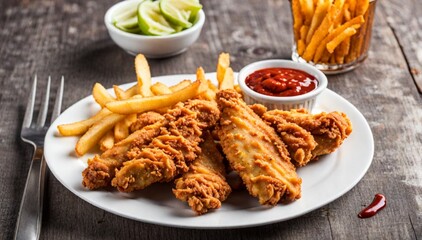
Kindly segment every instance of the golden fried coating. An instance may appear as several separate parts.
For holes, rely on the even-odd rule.
[[[118,188],[119,191],[128,192],[144,188],[155,182],[167,182],[173,180],[175,176],[188,170],[188,164],[197,158],[200,153],[199,143],[202,141],[201,136],[203,130],[215,125],[219,117],[220,113],[215,103],[202,100],[190,100],[184,103],[179,103],[172,109],[163,115],[168,123],[165,127],[161,127],[159,135],[154,138],[149,144],[139,143],[135,140],[126,154],[131,160],[124,162],[123,167],[117,171],[112,181],[112,185]]]
[[[205,132],[203,136],[204,140],[200,145],[202,151],[199,155],[189,166],[189,170],[179,178],[175,180],[175,187],[173,190],[174,195],[179,199],[188,203],[191,208],[199,215],[207,212],[211,209],[216,209],[221,206],[221,202],[225,200],[231,192],[231,188],[226,181],[225,176],[225,167],[223,161],[223,157],[220,153],[210,133]]]
[[[134,132],[141,129],[146,126],[153,124],[159,121],[162,121],[164,118],[161,114],[156,112],[151,111],[149,112],[140,114],[135,122],[133,122],[130,126],[130,132]]]
[[[161,128],[167,125],[168,121],[162,116],[159,121],[153,124],[147,126],[133,133],[126,138],[117,143],[110,149],[104,152],[101,156],[95,155],[93,159],[88,159],[88,166],[82,173],[83,180],[82,185],[92,190],[109,186],[111,181],[115,174],[115,170],[121,167],[124,162],[130,159],[127,155],[127,151],[131,148],[132,144],[135,140],[140,144],[149,144],[154,138],[160,134]],[[143,115],[148,118],[148,113]]]
[[[221,113],[220,126],[218,133],[223,150],[232,168],[237,171],[244,182],[248,190],[251,195],[258,198],[261,204],[274,205],[281,201],[287,203],[300,198],[301,192],[301,180],[296,173],[294,165],[290,161],[289,154],[284,143],[280,139],[272,128],[265,123],[262,119],[249,108],[241,98],[240,94],[233,90],[222,90],[217,95],[217,100]]]
[[[330,153],[336,150],[351,133],[352,131],[352,126],[349,119],[345,113],[335,111],[329,113],[323,112],[316,114],[311,114],[304,109],[297,110],[286,111],[278,110],[272,110],[267,112],[262,115],[263,119],[275,125],[286,122],[292,123],[296,124],[307,131],[311,133],[317,144],[317,146],[312,151],[312,159],[316,159],[318,156]]]
[[[250,107],[262,117],[265,122],[269,125],[274,128],[279,135],[282,141],[285,143],[288,150],[291,158],[296,166],[304,166],[313,158],[312,151],[316,148],[317,144],[313,137],[311,133],[306,130],[298,125],[294,123],[288,122],[280,116],[276,115],[269,114],[265,114],[266,109],[263,105],[256,104]]]

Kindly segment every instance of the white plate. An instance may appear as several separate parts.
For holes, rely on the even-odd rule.
[[[87,166],[86,161],[93,153],[78,158],[74,152],[74,147],[77,141],[77,137],[60,137],[57,130],[57,125],[85,119],[94,114],[99,109],[91,96],[85,98],[76,103],[63,112],[50,128],[45,139],[45,157],[51,171],[60,182],[74,194],[95,206],[115,214],[128,218],[144,222],[186,228],[233,228],[254,226],[278,222],[298,217],[323,206],[340,197],[357,184],[364,175],[372,162],[374,147],[372,133],[368,124],[364,117],[351,103],[332,91],[327,89],[320,96],[317,102],[316,111],[344,111],[349,117],[353,125],[353,132],[336,152],[323,157],[318,161],[302,168],[298,169],[298,175],[303,178],[302,191],[302,197],[295,202],[285,205],[280,204],[272,208],[259,205],[257,200],[244,191],[233,192],[223,204],[221,208],[201,216],[196,216],[187,204],[176,199],[171,192],[172,184],[156,184],[144,190],[129,194],[121,193],[115,190],[103,190],[91,191],[84,188],[81,183],[82,177],[81,173]],[[175,75],[152,78],[154,82],[159,81],[171,85],[175,84],[184,79],[194,79],[195,75]],[[206,76],[211,79],[215,79],[215,72]],[[124,84],[122,88],[127,88],[130,84]]]

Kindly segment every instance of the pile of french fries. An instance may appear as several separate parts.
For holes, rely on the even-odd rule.
[[[135,59],[135,69],[137,78],[137,82],[131,87],[125,90],[115,85],[113,86],[114,96],[107,91],[104,86],[99,83],[95,84],[92,91],[92,95],[95,100],[100,106],[101,110],[88,119],[72,123],[58,125],[58,131],[63,136],[81,136],[78,141],[75,147],[75,152],[80,156],[84,155],[98,144],[101,151],[105,151],[111,148],[116,143],[128,137],[130,133],[130,126],[138,119],[138,114],[149,111],[165,112],[168,108],[180,102],[195,98],[205,99],[210,101],[215,100],[216,92],[222,89],[234,88],[238,89],[238,86],[234,86],[234,73],[230,66],[230,55],[222,52],[219,56],[217,66],[217,75],[218,87],[213,84],[205,75],[204,69],[200,67],[197,69],[195,81],[189,80],[184,80],[173,86],[168,86],[160,82],[152,84],[150,69],[146,58],[141,54],[137,55]]]
[[[297,51],[298,55],[309,62],[329,64],[343,64],[352,62],[359,58],[367,49],[369,43],[375,4],[369,0],[291,0],[293,19],[293,28]]]

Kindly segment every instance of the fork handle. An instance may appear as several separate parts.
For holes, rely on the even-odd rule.
[[[43,155],[43,148],[36,147],[33,156],[28,174],[26,183],[20,207],[15,233],[15,240],[19,240],[23,239],[32,240],[39,239],[40,232],[41,228],[42,218],[43,201],[46,169],[46,164]]]

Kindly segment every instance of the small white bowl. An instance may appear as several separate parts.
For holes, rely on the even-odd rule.
[[[240,87],[243,92],[245,102],[248,104],[253,104],[258,103],[262,104],[271,110],[274,109],[287,110],[304,108],[311,112],[315,104],[318,95],[327,87],[328,81],[326,76],[318,69],[308,64],[296,62],[289,60],[282,60],[275,59],[271,60],[265,60],[252,63],[244,67],[238,74],[238,82]],[[301,70],[315,77],[318,82],[316,89],[304,94],[296,96],[281,97],[277,96],[269,96],[254,91],[246,85],[245,80],[249,75],[258,70],[269,68],[279,68],[277,67]]]
[[[112,22],[112,18],[118,10],[134,2],[141,2],[138,0],[128,0],[117,3],[107,10],[104,18],[105,24],[111,38],[116,44],[130,54],[135,55],[141,53],[149,58],[161,58],[173,56],[181,53],[187,50],[189,46],[193,44],[198,39],[205,21],[205,15],[202,9],[200,10],[196,21],[191,28],[184,30],[180,32],[164,36],[149,36],[136,34],[125,32],[115,27]]]

